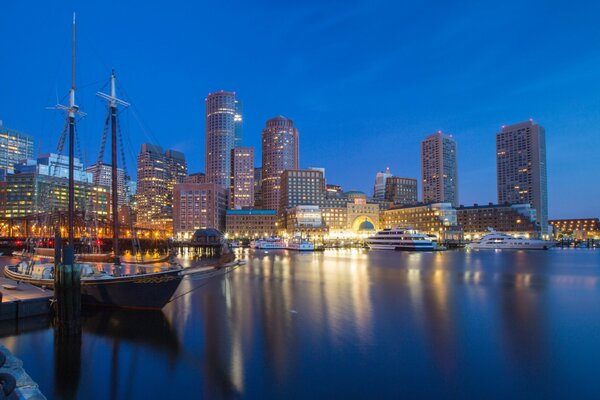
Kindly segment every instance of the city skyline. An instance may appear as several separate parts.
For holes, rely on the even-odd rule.
[[[533,118],[547,129],[549,218],[597,216],[600,188],[588,186],[580,171],[592,170],[599,136],[593,134],[600,120],[593,94],[600,88],[600,81],[590,73],[600,61],[583,45],[573,46],[557,37],[560,30],[538,34],[518,26],[515,33],[502,38],[503,16],[533,8],[540,19],[545,16],[590,44],[599,34],[574,17],[586,19],[595,15],[575,9],[563,20],[552,6],[510,5],[507,10],[489,9],[471,29],[490,33],[511,52],[494,54],[482,50],[464,65],[459,63],[459,53],[480,48],[477,39],[467,39],[466,24],[483,11],[475,7],[454,23],[449,21],[458,11],[441,8],[428,17],[442,21],[439,31],[465,44],[459,46],[453,40],[449,50],[448,70],[427,71],[410,80],[402,75],[424,65],[426,50],[441,53],[440,37],[416,28],[424,51],[408,48],[407,53],[421,56],[397,73],[389,74],[401,62],[378,47],[368,49],[383,32],[376,32],[360,42],[351,67],[344,67],[336,78],[331,62],[340,57],[339,50],[322,45],[311,52],[307,46],[323,31],[330,40],[349,35],[341,47],[357,39],[357,34],[374,27],[373,13],[382,3],[371,5],[352,4],[337,18],[325,16],[332,6],[311,4],[291,22],[298,25],[306,16],[315,16],[315,26],[306,27],[307,43],[290,36],[291,50],[284,54],[284,69],[294,65],[294,54],[306,63],[284,74],[269,68],[270,56],[260,60],[267,53],[244,40],[232,55],[210,43],[203,43],[226,59],[192,72],[193,67],[202,57],[190,57],[188,49],[201,49],[185,35],[196,28],[178,28],[179,22],[189,20],[177,7],[167,11],[163,41],[158,39],[159,49],[166,53],[166,43],[174,40],[181,63],[159,60],[151,67],[144,52],[154,36],[142,39],[130,55],[132,42],[116,43],[113,54],[100,55],[108,42],[101,37],[103,12],[99,7],[70,4],[24,13],[20,5],[7,5],[5,15],[28,14],[18,27],[9,17],[0,32],[22,35],[28,51],[25,55],[8,42],[6,54],[13,62],[0,66],[4,95],[0,101],[1,118],[6,126],[42,139],[41,152],[53,150],[62,127],[61,117],[43,110],[65,94],[68,87],[68,41],[68,31],[71,10],[78,11],[79,46],[78,79],[80,105],[89,115],[80,125],[81,134],[91,138],[86,152],[90,161],[97,150],[104,107],[91,99],[110,67],[115,66],[145,128],[145,134],[132,114],[128,118],[133,154],[141,143],[151,142],[186,153],[190,172],[204,171],[203,100],[210,91],[233,90],[244,100],[244,146],[253,146],[260,161],[260,131],[266,120],[281,113],[294,120],[302,136],[301,169],[313,165],[326,167],[328,182],[342,185],[345,190],[358,189],[370,194],[374,174],[388,166],[398,175],[419,178],[419,142],[429,133],[438,129],[452,133],[459,146],[460,204],[485,204],[496,199],[495,135],[501,127]],[[249,28],[242,13],[260,14],[266,5],[240,5],[239,10],[226,10],[214,4],[206,10],[211,17],[231,12],[233,18],[241,18],[240,30]],[[571,56],[538,68],[536,61],[545,61],[543,50],[552,44],[560,54]],[[163,10],[140,10],[141,18],[133,25],[146,26]],[[257,56],[243,68],[226,67],[231,57],[247,57],[255,52]],[[393,7],[395,13],[419,15],[419,5]],[[115,27],[124,24],[130,9],[115,10]],[[481,76],[495,64],[513,73]],[[175,92],[176,102],[162,99],[184,80],[190,83]],[[362,99],[377,94],[386,104],[369,105]],[[460,73],[458,66],[481,73],[473,80]],[[49,39],[41,38],[39,29],[27,32],[42,20]],[[352,34],[348,29],[358,27],[357,15],[367,18],[365,27]],[[272,12],[298,9],[290,5],[271,5]],[[325,56],[323,69],[316,69],[316,55]],[[334,34],[327,27],[327,23],[337,26],[349,25]],[[48,58],[48,64],[36,65],[36,57]],[[189,15],[201,15],[202,5],[191,10]],[[518,33],[526,33],[529,40],[521,42]],[[397,41],[398,48],[407,49],[404,41]],[[522,57],[527,57],[527,66],[521,66]],[[251,35],[267,35],[253,29]],[[363,63],[358,56],[371,56]],[[441,82],[452,77],[454,83]],[[435,98],[427,94],[436,89]],[[321,89],[314,84],[326,82]]]

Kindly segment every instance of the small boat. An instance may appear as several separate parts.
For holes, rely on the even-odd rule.
[[[267,237],[269,238],[259,239],[251,242],[251,247],[257,249],[265,250],[282,249],[286,249],[286,243],[282,238],[278,237]]]
[[[487,228],[490,232],[481,238],[467,245],[467,248],[472,249],[512,249],[535,250],[546,250],[556,245],[558,242],[545,240],[520,238],[503,233],[497,232],[492,228]]]
[[[429,235],[421,233],[418,230],[405,228],[397,228],[385,229],[380,231],[375,235],[367,239],[367,243],[370,249],[379,250],[397,250],[420,251],[433,251],[437,249],[437,244]]]
[[[304,239],[300,236],[295,236],[286,241],[286,249],[290,250],[303,251],[314,251],[315,249],[314,243]]]

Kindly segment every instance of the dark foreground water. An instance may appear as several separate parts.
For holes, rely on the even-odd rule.
[[[186,278],[179,289],[179,297],[164,309],[164,313],[98,312],[85,316],[81,343],[67,352],[54,346],[54,331],[44,318],[1,327],[2,342],[24,361],[25,368],[49,398],[66,397],[74,393],[81,399],[258,398],[319,398],[338,399],[361,398],[600,398],[600,250],[553,250],[542,252],[504,251],[452,251],[433,253],[368,252],[359,249],[306,254],[281,251],[241,253],[249,262],[224,278],[205,283]]]

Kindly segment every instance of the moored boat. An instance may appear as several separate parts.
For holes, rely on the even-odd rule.
[[[467,245],[467,248],[472,249],[508,249],[539,250],[546,250],[556,245],[556,242],[547,240],[521,238],[498,232],[491,228],[487,228],[490,232],[481,238]]]
[[[282,249],[286,249],[286,243],[282,238],[278,237],[267,237],[269,238],[258,239],[251,242],[251,247],[257,249],[265,250]]]
[[[367,238],[367,243],[370,249],[379,250],[396,250],[419,251],[435,251],[438,245],[428,235],[421,233],[417,230],[404,228],[393,228],[391,229],[384,229],[378,232],[374,236]]]
[[[300,236],[294,236],[286,241],[286,249],[290,250],[303,251],[314,251],[315,249],[314,243],[304,239]]]

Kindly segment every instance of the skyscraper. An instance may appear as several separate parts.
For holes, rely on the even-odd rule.
[[[502,131],[496,134],[498,204],[528,203],[536,210],[536,216],[543,234],[548,232],[547,170],[546,161],[545,129],[540,125],[531,120],[516,124],[502,127]]]
[[[285,170],[298,169],[299,159],[299,135],[298,131],[294,126],[293,121],[280,115],[267,121],[266,126],[263,130],[262,136],[262,207],[265,209],[279,210],[279,205],[280,183],[281,175]]]
[[[455,208],[459,203],[458,181],[457,152],[457,147],[456,143],[452,137],[440,131],[429,136],[421,142],[422,180],[422,197],[424,203],[450,202]]]
[[[235,145],[236,123],[236,101],[234,92],[219,91],[219,92],[210,93],[205,100],[206,106],[206,130],[205,147],[206,151],[205,164],[206,182],[216,184],[227,190],[230,188],[231,164],[231,151]]]
[[[92,173],[92,181],[95,185],[99,185],[110,188],[112,187],[112,168],[110,164],[97,163],[86,168],[86,172]],[[123,168],[117,168],[117,179],[118,201],[118,205],[122,205],[126,203],[127,199],[127,194],[125,180],[125,174]]]
[[[387,178],[391,177],[392,175],[388,166],[385,172],[377,172],[376,177],[374,189],[374,193],[373,197],[377,199],[384,199],[385,195],[385,191],[386,183]]]
[[[235,104],[234,127],[235,134],[234,147],[241,147],[243,143],[243,104],[241,100],[235,99]]]
[[[23,160],[29,159],[33,159],[34,155],[34,138],[28,135],[5,127],[0,119],[0,169],[4,170],[4,175],[7,173],[13,173],[14,169],[14,166]]]
[[[231,161],[231,184],[229,196],[229,205],[231,209],[241,209],[245,207],[252,207],[254,204],[254,149],[250,147],[237,147],[232,150]]]
[[[171,150],[165,151],[159,146],[146,143],[142,145],[137,162],[137,172],[138,176],[136,197],[138,214],[137,222],[140,227],[151,229],[171,229],[173,188],[175,184],[183,182],[183,178],[187,175],[187,165],[183,154],[177,151]]]

